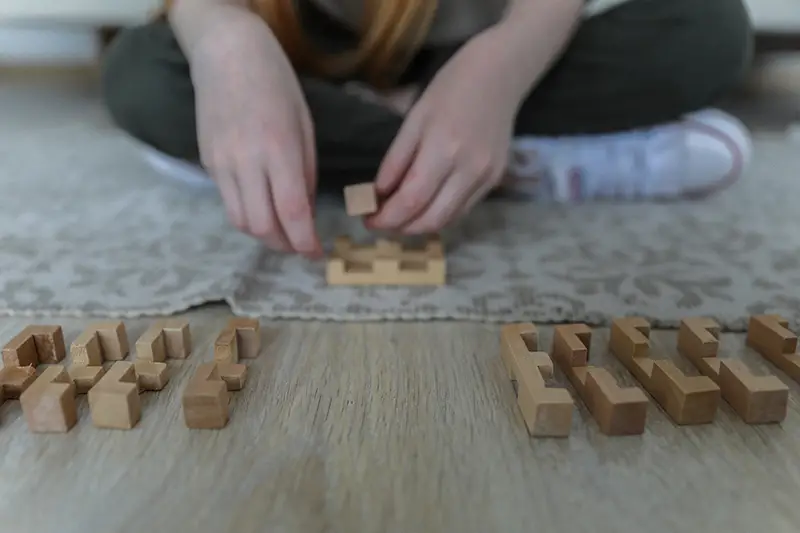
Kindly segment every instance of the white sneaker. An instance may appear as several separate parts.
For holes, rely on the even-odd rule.
[[[752,158],[752,141],[746,127],[736,118],[720,110],[708,109],[688,115],[681,121],[646,129],[612,134],[566,137],[525,137],[515,139],[508,180],[500,187],[510,192],[563,203],[572,203],[598,199],[626,200],[643,199],[662,200],[703,197],[733,183],[740,177]]]
[[[171,156],[157,150],[148,145],[142,143],[138,143],[146,162],[157,172],[164,177],[198,189],[215,188],[216,184],[211,179],[207,172],[199,165],[180,159]]]

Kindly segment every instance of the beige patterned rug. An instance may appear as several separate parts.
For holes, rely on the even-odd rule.
[[[140,159],[129,140],[101,121],[65,119],[44,127],[20,129],[0,125],[0,312],[15,315],[53,314],[130,316],[176,312],[210,301],[227,301],[237,313],[267,317],[342,320],[406,319],[465,319],[483,321],[533,320],[542,322],[581,321],[601,325],[614,315],[637,314],[651,318],[657,325],[672,326],[684,315],[716,316],[728,329],[742,330],[750,313],[779,312],[800,325],[800,174],[800,151],[782,138],[759,138],[756,164],[745,181],[709,202],[673,205],[593,205],[563,209],[502,202],[488,202],[466,222],[445,235],[450,271],[449,285],[439,288],[333,288],[325,285],[322,264],[271,254],[227,226],[217,195],[190,191],[160,180]],[[364,235],[358,223],[347,218],[337,201],[321,206],[319,225],[328,244],[336,234]]]

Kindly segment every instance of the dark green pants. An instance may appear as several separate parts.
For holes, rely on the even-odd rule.
[[[516,135],[564,135],[614,132],[671,121],[684,114],[708,106],[739,81],[749,63],[752,46],[751,22],[741,0],[633,0],[617,8],[585,21],[558,62],[531,93],[517,116]],[[167,21],[160,20],[122,32],[111,45],[105,58],[103,80],[106,102],[113,119],[131,135],[161,151],[186,160],[198,161],[194,97],[189,67]],[[321,187],[373,178],[384,155],[402,124],[402,117],[383,107],[347,93],[336,82],[305,78],[301,80],[315,125]],[[308,8],[303,15],[308,30],[335,50],[351,46],[355,37],[320,13]],[[405,80],[426,84],[457,48],[423,50],[405,73]]]

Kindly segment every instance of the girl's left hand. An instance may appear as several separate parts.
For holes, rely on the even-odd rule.
[[[499,184],[506,171],[516,114],[522,99],[513,70],[516,66],[503,51],[503,41],[488,30],[463,46],[440,71],[411,110],[381,166],[376,181],[376,187],[383,200],[379,211],[366,219],[367,226],[375,229],[396,231],[407,234],[434,233],[465,214]]]

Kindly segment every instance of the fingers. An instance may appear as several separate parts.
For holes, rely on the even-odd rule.
[[[392,143],[379,168],[375,181],[376,191],[381,196],[386,196],[395,191],[405,176],[414,159],[417,151],[422,129],[421,125],[413,113],[406,118],[398,134]]]
[[[367,220],[367,225],[375,229],[394,230],[399,228],[410,222],[426,209],[434,199],[447,178],[453,169],[453,159],[446,153],[429,144],[420,151],[408,172],[397,189],[383,204],[378,212]]]
[[[227,172],[220,169],[210,169],[210,173],[214,178],[216,182],[226,210],[228,218],[235,227],[242,231],[247,232],[247,222],[236,179],[235,174],[231,172]]]
[[[286,142],[272,142],[267,145],[267,161],[274,205],[278,220],[292,250],[307,256],[315,258],[322,255],[322,248],[315,230],[312,204],[308,192],[306,179],[302,179],[305,170],[302,147],[292,146],[285,148]]]
[[[471,179],[463,174],[455,174],[447,178],[444,185],[430,204],[421,214],[402,228],[402,234],[418,234],[438,232],[458,217],[467,203],[480,194],[482,188],[480,180]]]
[[[249,233],[263,242],[272,249],[285,252],[290,251],[290,246],[277,219],[266,168],[257,159],[256,162],[251,162],[239,171],[239,182],[240,196],[244,207]]]
[[[304,176],[306,180],[307,191],[311,205],[314,206],[316,199],[318,173],[316,147],[315,134],[315,129],[309,113],[306,109],[305,111],[301,113],[302,119]]]

